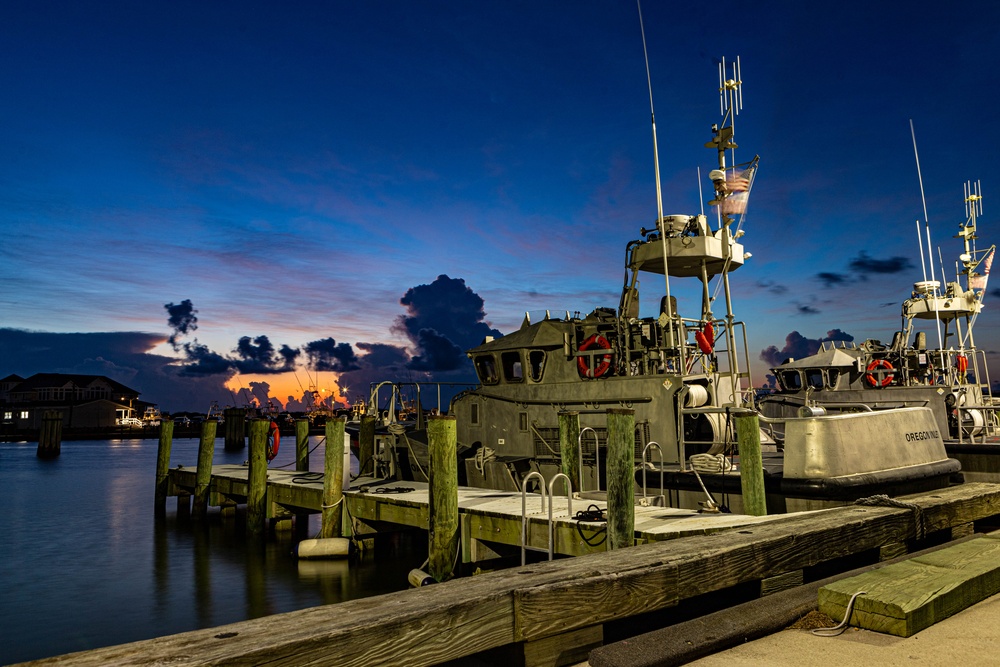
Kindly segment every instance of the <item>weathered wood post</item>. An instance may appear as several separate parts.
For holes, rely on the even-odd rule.
[[[174,421],[169,420],[161,420],[156,470],[154,513],[157,518],[163,518],[166,514],[166,504],[168,488],[168,474],[172,444],[172,438],[174,427]]]
[[[455,562],[459,536],[458,495],[457,490],[458,478],[456,417],[450,416],[432,416],[428,421],[429,467],[429,573],[436,581],[441,582],[451,578]]]
[[[309,470],[309,449],[308,445],[309,429],[309,423],[308,419],[300,419],[295,421],[296,443],[296,464],[295,469],[299,472],[304,472]]]
[[[735,418],[738,449],[740,460],[740,473],[742,497],[744,513],[753,516],[763,516],[767,514],[758,415],[753,412],[739,415]]]
[[[612,408],[607,410],[607,475],[608,549],[614,549],[634,546],[634,468],[635,462],[634,409]]]
[[[561,457],[561,470],[571,481],[572,491],[579,492],[580,478],[579,442],[580,430],[579,411],[563,411],[558,414],[560,451]]]
[[[243,449],[246,445],[246,413],[244,409],[240,408],[228,408],[224,410],[225,432],[225,438],[224,447],[226,451],[238,451]]]
[[[209,492],[214,454],[214,449],[217,427],[217,422],[211,420],[202,422],[197,465],[193,512],[194,518],[201,518],[206,516],[208,510]]]
[[[342,417],[333,419],[328,419],[325,426],[326,441],[324,463],[324,479],[322,503],[322,520],[320,534],[320,538],[340,537],[342,532],[343,491],[344,467],[344,445],[345,419]]]
[[[259,538],[266,533],[267,519],[266,493],[267,489],[267,471],[266,448],[270,421],[258,419],[251,422],[248,480],[247,511],[247,527],[248,535],[253,538]]]
[[[375,469],[373,460],[375,448],[374,442],[375,432],[375,416],[371,414],[365,414],[360,417],[359,434],[359,448],[358,452],[359,466],[359,475],[374,474]]]
[[[44,459],[54,458],[59,457],[61,450],[62,412],[54,410],[48,410],[43,413],[38,445],[36,451],[36,457]]]

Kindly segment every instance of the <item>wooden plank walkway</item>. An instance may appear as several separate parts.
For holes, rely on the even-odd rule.
[[[850,624],[866,629],[903,637],[908,637],[948,617],[1000,592],[1000,531],[944,549],[829,584],[819,590],[819,610],[836,619],[842,619],[851,598],[861,590],[866,593],[855,598]]]
[[[521,548],[522,497],[520,493],[463,487],[459,487],[458,496],[463,562],[475,562],[499,555],[491,545]],[[345,492],[345,504],[355,524],[355,532],[365,534],[405,527],[428,529],[429,491],[426,482],[389,482],[361,477],[352,482],[350,491]],[[635,540],[641,543],[705,534],[788,519],[795,514],[758,517],[724,513],[715,514],[665,507],[635,506]],[[605,500],[578,498],[567,504],[567,498],[557,494],[553,502],[554,552],[559,555],[574,556],[606,551],[603,522],[576,520],[576,512],[592,507],[604,510],[607,504]],[[299,513],[319,513],[322,505],[322,474],[269,469],[267,495],[268,517],[279,519]],[[228,464],[212,466],[210,505],[217,506],[225,502],[246,503],[248,466]],[[528,494],[524,502],[528,519],[527,546],[539,552],[548,548],[548,506],[539,494]],[[169,495],[192,493],[195,486],[195,468],[176,467],[168,471]]]
[[[915,539],[918,533],[960,532],[974,521],[1000,515],[1000,485],[968,484],[905,499],[920,508],[923,525],[916,524],[914,510],[895,507],[851,506],[803,514],[742,529],[654,542],[629,548],[503,570],[416,589],[291,612],[198,631],[37,661],[36,665],[118,666],[169,664],[173,666],[261,664],[366,667],[403,664],[418,667],[459,659],[484,650],[514,645],[528,664],[559,664],[558,655],[571,655],[573,646],[600,636],[602,623],[672,606],[684,599]]]

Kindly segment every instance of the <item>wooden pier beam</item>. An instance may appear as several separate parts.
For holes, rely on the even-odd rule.
[[[735,421],[739,455],[740,459],[740,476],[744,513],[753,516],[765,516],[767,513],[760,439],[759,420],[756,413],[736,415]]]
[[[325,427],[326,441],[324,463],[324,478],[322,502],[322,522],[319,538],[341,537],[342,533],[344,458],[344,443],[345,421],[343,417],[327,420]]]
[[[208,509],[209,493],[214,455],[214,447],[218,423],[213,420],[209,420],[202,423],[198,454],[196,481],[193,503],[193,518],[202,518],[206,516]]]
[[[55,410],[48,410],[43,413],[38,445],[36,451],[36,457],[44,459],[56,458],[61,454],[62,412]]]
[[[441,582],[452,578],[459,538],[457,446],[456,417],[450,416],[432,416],[428,421],[429,469],[429,573],[436,581]]]
[[[172,437],[175,423],[170,419],[161,419],[156,469],[154,505],[154,515],[158,518],[166,517],[166,502],[168,495],[168,474],[172,444]]]
[[[607,410],[607,477],[608,549],[615,549],[634,546],[634,476],[635,444],[634,409],[612,408]]]
[[[561,461],[561,472],[567,475],[571,482],[572,489],[575,493],[582,491],[580,487],[580,473],[579,446],[580,426],[579,411],[563,411],[558,414],[559,426],[559,438]]]
[[[371,414],[361,415],[359,429],[359,447],[358,451],[359,469],[359,475],[373,475],[375,470],[374,461],[374,453],[375,449],[374,445],[375,429],[375,416]]]
[[[248,480],[247,511],[247,528],[248,536],[255,538],[261,537],[266,533],[267,519],[266,495],[267,491],[267,471],[266,448],[270,421],[265,419],[258,419],[251,422]]]

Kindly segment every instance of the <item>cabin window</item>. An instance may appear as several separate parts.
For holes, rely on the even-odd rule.
[[[805,372],[807,385],[814,389],[823,389],[825,386],[823,370],[819,369],[807,369]]]
[[[828,382],[827,384],[828,388],[832,389],[836,388],[836,385],[839,379],[840,373],[839,369],[828,369],[827,373],[828,377]]]
[[[518,383],[523,381],[523,371],[522,367],[521,356],[518,351],[510,351],[501,354],[501,362],[503,369],[504,381],[512,383]]]
[[[20,412],[20,419],[28,419],[29,415],[28,411],[25,410]]]
[[[541,381],[542,376],[545,363],[545,352],[541,350],[533,350],[528,353],[529,376],[532,381],[537,382]]]
[[[798,390],[802,388],[802,380],[798,370],[790,370],[788,371],[784,371],[779,374],[779,378],[783,387],[787,390]]]
[[[519,415],[519,430],[522,432],[528,432],[528,416],[526,412],[520,412]]]
[[[4,412],[4,420],[12,420],[13,416],[13,412]]]
[[[481,355],[476,357],[475,364],[477,374],[481,383],[485,385],[496,384],[499,380],[497,372],[495,360],[492,355]]]
[[[470,424],[474,425],[478,425],[480,423],[479,414],[479,407],[478,403],[470,403]]]

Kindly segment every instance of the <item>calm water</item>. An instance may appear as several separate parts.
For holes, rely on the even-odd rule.
[[[401,536],[361,563],[298,561],[291,555],[291,539],[253,548],[243,538],[241,511],[235,523],[223,523],[213,507],[209,521],[197,524],[176,516],[176,499],[168,498],[166,522],[155,523],[153,502],[157,440],[64,441],[60,458],[46,462],[36,457],[37,443],[0,443],[0,638],[0,665],[207,627],[406,588],[406,573],[426,559],[426,544],[417,537]],[[198,439],[175,439],[170,466],[196,467]],[[221,438],[216,445],[215,463],[243,463],[248,452],[224,453]],[[294,460],[294,439],[289,436],[271,467],[285,466]],[[323,446],[310,453],[311,470],[322,470]],[[310,537],[319,531],[318,517],[311,518]]]

